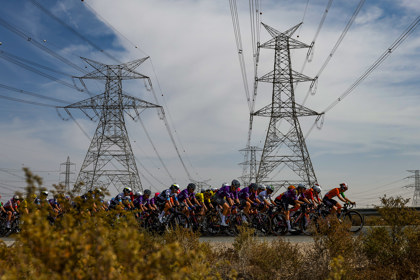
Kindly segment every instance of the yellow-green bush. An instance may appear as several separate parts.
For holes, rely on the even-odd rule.
[[[28,185],[26,196],[28,200],[29,215],[23,215],[22,231],[15,236],[16,241],[12,247],[7,247],[0,241],[0,279],[181,279],[352,279],[420,279],[420,240],[419,215],[405,207],[408,201],[401,198],[382,198],[383,205],[378,209],[386,227],[374,227],[365,234],[355,235],[349,232],[346,226],[333,217],[320,222],[320,233],[314,237],[314,243],[293,244],[280,237],[271,242],[257,240],[252,229],[242,227],[230,248],[217,248],[206,243],[200,242],[197,234],[185,229],[176,229],[161,235],[152,235],[139,227],[133,213],[122,210],[97,212],[88,211],[95,201],[90,199],[85,203],[80,202],[79,209],[74,209],[64,197],[64,188],[57,185],[55,190],[66,213],[56,219],[54,225],[50,224],[46,217],[55,215],[47,206],[39,209],[31,202],[31,196],[42,189],[42,179],[25,170]],[[68,193],[76,200],[74,193]]]

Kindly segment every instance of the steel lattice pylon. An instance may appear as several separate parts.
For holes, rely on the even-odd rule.
[[[290,49],[308,48],[309,46],[292,38],[293,33],[299,28],[300,24],[282,33],[267,25],[263,25],[273,38],[260,46],[262,48],[272,49],[275,51],[274,58],[274,69],[269,73],[259,78],[258,81],[263,82],[272,83],[272,103],[257,111],[252,115],[257,116],[270,117],[269,125],[261,158],[256,179],[257,183],[265,183],[279,186],[290,183],[295,183],[300,182],[308,184],[312,184],[317,181],[298,118],[297,117],[319,115],[318,113],[303,106],[295,102],[294,87],[295,82],[313,81],[313,79],[292,70],[290,53]],[[279,168],[281,172],[286,166],[299,178],[285,178],[278,180],[269,177]]]
[[[142,191],[142,186],[138,171],[126,128],[124,116],[124,112],[134,119],[140,117],[138,109],[153,108],[162,107],[145,101],[122,93],[122,80],[135,79],[148,79],[148,77],[134,71],[137,67],[145,61],[148,57],[119,65],[107,65],[91,60],[85,58],[81,58],[96,70],[87,74],[79,79],[92,79],[105,80],[105,92],[91,98],[63,107],[67,110],[70,108],[78,108],[89,117],[89,112],[93,111],[95,116],[99,118],[99,123],[96,130],[83,163],[79,172],[76,184],[84,182],[82,189],[86,191],[98,187],[102,187],[108,189],[112,184],[119,192],[125,187],[130,187],[134,190]],[[130,113],[134,111],[134,116]]]
[[[406,178],[414,178],[415,180],[414,184],[411,184],[404,187],[409,188],[413,187],[414,188],[414,192],[413,196],[412,205],[415,207],[419,207],[420,205],[420,170],[409,170],[407,171],[415,174]]]

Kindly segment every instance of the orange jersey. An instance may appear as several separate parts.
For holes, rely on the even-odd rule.
[[[331,190],[325,194],[325,197],[329,198],[330,199],[331,199],[341,193],[340,189],[339,188],[335,188]]]
[[[314,201],[319,201],[319,197],[317,192],[316,192],[311,188],[309,189],[304,192],[304,196],[308,199],[310,199]]]

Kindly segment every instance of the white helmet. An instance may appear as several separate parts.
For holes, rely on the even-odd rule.
[[[313,190],[317,192],[317,193],[321,193],[322,189],[321,188],[318,184],[316,184],[313,186]]]

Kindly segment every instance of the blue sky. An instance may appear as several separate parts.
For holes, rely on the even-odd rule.
[[[190,173],[198,180],[208,180],[214,187],[241,176],[243,156],[237,151],[245,147],[248,128],[248,109],[240,70],[228,1],[110,0],[64,1],[38,1],[50,14],[45,13],[31,1],[3,1],[0,13],[0,52],[0,84],[68,102],[64,103],[0,88],[0,95],[55,106],[62,106],[87,98],[87,94],[74,88],[71,76],[81,76],[90,69],[79,57],[85,57],[108,64],[129,61],[147,56],[152,58],[138,68],[139,72],[151,77],[158,100],[164,107],[183,158]],[[377,197],[384,193],[412,197],[413,189],[401,188],[414,182],[407,170],[420,169],[419,139],[420,85],[420,29],[416,29],[362,84],[326,114],[322,130],[314,129],[307,138],[307,145],[319,183],[326,191],[344,181],[350,185],[349,196],[363,206],[378,203]],[[75,165],[73,181],[81,166],[90,142],[75,122],[62,120],[53,107],[22,103],[0,98],[0,194],[6,198],[18,187],[24,186],[21,169],[24,165],[44,177],[46,188],[63,179],[61,163],[69,156]],[[366,1],[343,41],[319,78],[317,93],[309,97],[305,105],[320,113],[350,87],[384,52],[420,14],[420,1],[411,1]],[[328,1],[261,1],[261,21],[282,32],[304,20],[298,33],[300,41],[311,44]],[[313,61],[306,64],[303,74],[315,77],[360,1],[334,1],[315,43]],[[165,172],[145,134],[140,123],[127,120],[127,126],[144,187],[156,191],[167,187],[173,182]],[[182,186],[189,181],[163,124],[153,109],[142,113],[145,126],[172,176]],[[252,55],[248,1],[238,1],[238,11],[249,85],[252,89]],[[133,96],[152,102],[154,98],[141,81],[124,83],[125,90]],[[79,112],[73,111],[78,124],[92,137],[97,124]],[[266,126],[265,120],[255,120],[252,145],[261,146]],[[272,51],[261,50],[259,77],[272,68]],[[56,79],[52,80],[7,61],[3,57],[24,59],[25,63]],[[269,103],[270,89],[262,84],[256,102],[256,109]],[[292,66],[300,72],[307,51],[292,51]],[[296,87],[296,101],[302,102],[310,83]],[[99,94],[105,89],[102,83],[90,82],[87,86],[92,93]],[[305,134],[315,119],[300,120]],[[271,38],[261,29],[261,43]]]

